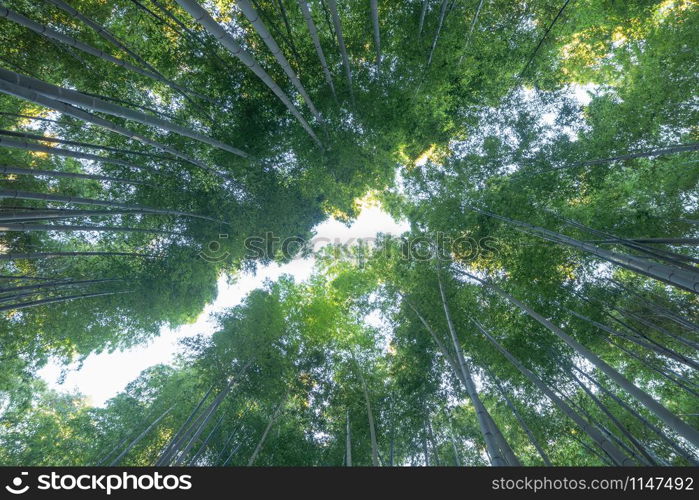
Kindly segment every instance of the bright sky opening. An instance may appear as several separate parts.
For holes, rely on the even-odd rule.
[[[256,274],[242,274],[234,284],[228,284],[225,276],[219,279],[217,299],[206,307],[196,322],[175,329],[163,328],[159,336],[145,346],[141,345],[121,352],[95,354],[88,356],[81,367],[74,365],[68,366],[63,383],[59,383],[62,371],[67,368],[52,361],[38,373],[53,389],[64,392],[79,392],[85,396],[88,403],[94,406],[103,406],[106,401],[119,393],[146,368],[159,364],[171,362],[181,339],[200,334],[213,334],[215,327],[213,314],[239,304],[249,292],[262,286],[266,279],[275,280],[284,274],[290,274],[297,282],[310,278],[314,265],[314,257],[296,259],[284,265],[274,264],[259,267]],[[348,243],[351,239],[373,238],[379,233],[398,235],[410,229],[408,223],[395,221],[375,203],[364,206],[359,216],[349,227],[331,217],[314,228],[317,243],[315,250],[328,243]]]

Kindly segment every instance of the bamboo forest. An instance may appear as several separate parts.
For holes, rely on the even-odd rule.
[[[699,1],[681,0],[0,0],[0,466],[694,466],[699,461]],[[103,401],[45,374],[52,365],[67,379],[92,361],[129,352],[121,366],[102,365],[92,382],[106,385],[152,345],[172,341],[173,355],[145,365]],[[349,229],[369,212],[370,237],[310,245],[328,223]],[[242,283],[273,269],[292,269],[301,263],[309,267],[306,275],[282,272],[243,291]],[[241,298],[213,307],[238,289]],[[401,230],[384,230],[384,217]]]

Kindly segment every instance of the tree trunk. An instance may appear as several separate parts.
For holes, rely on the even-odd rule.
[[[258,13],[248,0],[236,0],[237,4],[247,19],[248,19],[269,49],[290,80],[293,85],[301,95],[308,106],[312,114],[319,122],[323,121],[311,99],[277,43],[261,19]]]
[[[571,0],[565,0],[563,5],[553,20],[549,25],[545,31],[542,37],[528,59],[527,62],[522,70],[518,75],[518,79],[521,79],[524,75],[536,56],[544,41],[553,27],[560,17],[570,1]]]
[[[164,230],[140,228],[120,226],[103,226],[81,225],[63,225],[41,224],[27,224],[23,223],[7,224],[0,223],[0,232],[25,232],[42,231],[46,232],[51,231],[64,232],[87,231],[110,232],[126,232],[147,233],[173,235],[182,235],[182,233]]]
[[[225,416],[226,415],[221,415],[218,420],[213,429],[209,433],[195,453],[191,460],[190,460],[187,465],[192,467],[203,452],[213,436],[220,426]]]
[[[466,50],[469,46],[473,31],[477,23],[480,12],[482,7],[484,3],[484,0],[480,0],[475,13],[470,24],[468,33],[465,41],[464,48],[464,52],[461,56],[459,60],[459,64],[463,63],[466,54]]]
[[[11,191],[0,190],[0,199],[15,199],[38,200],[77,204],[83,204],[119,208],[130,210],[138,210],[149,213],[189,217],[205,220],[218,223],[223,222],[209,217],[172,210],[158,209],[125,203],[115,202],[85,198],[20,191],[15,190]]]
[[[477,397],[475,384],[473,383],[469,369],[463,355],[463,351],[457,335],[450,311],[439,269],[436,272],[440,296],[444,312],[456,357],[460,367],[468,386],[471,386],[472,390],[476,396],[481,406],[480,398]],[[483,406],[486,425],[491,431],[495,441],[494,446],[497,446],[503,452],[507,465],[520,465],[519,461],[490,415]]]
[[[584,372],[578,369],[579,374],[580,373],[632,415],[667,443],[680,455],[689,461],[690,464],[695,465],[699,465],[699,462],[689,453],[677,444],[675,440],[668,438],[664,432],[641,415],[632,407],[603,385],[592,377]]]
[[[85,107],[96,112],[101,112],[178,134],[226,151],[245,158],[249,158],[248,154],[236,148],[182,126],[175,124],[163,119],[105,101],[96,97],[92,97],[77,91],[57,86],[37,79],[0,68],[0,76],[5,80],[23,88],[30,89],[46,97],[56,99],[64,103]]]
[[[601,401],[594,394],[573,372],[567,372],[571,377],[595,404],[612,422],[619,430],[626,439],[640,452],[642,456],[640,461],[645,461],[648,465],[655,466],[659,465],[652,456],[648,454],[647,450],[641,444]],[[577,367],[573,366],[573,370],[580,371]]]
[[[428,435],[434,458],[434,463],[436,466],[440,466],[440,462],[438,452],[438,448],[434,436],[433,430],[429,416],[426,416],[426,423]]]
[[[115,133],[151,146],[171,154],[181,159],[219,176],[230,179],[226,174],[220,173],[201,162],[187,156],[171,147],[150,139],[134,132],[126,128],[88,112],[82,110],[58,100],[50,98],[5,80],[0,80],[0,92],[15,96],[40,105],[44,106],[80,120],[100,126]],[[0,69],[0,76],[6,70]]]
[[[132,252],[119,252],[97,251],[83,251],[65,252],[58,251],[54,252],[21,253],[0,254],[0,261],[18,260],[23,259],[33,260],[37,259],[54,257],[67,256],[73,257],[76,256],[119,256],[142,257],[152,257],[152,254],[144,254]]]
[[[266,427],[256,447],[247,464],[247,466],[252,466],[256,460],[262,448],[268,434],[272,426],[276,420],[286,399],[285,397],[279,404],[275,410]]]
[[[349,409],[346,412],[346,443],[345,464],[348,468],[352,466],[352,452],[351,433],[350,424]]]
[[[197,439],[203,431],[210,420],[231,390],[234,384],[234,379],[231,379],[222,391],[217,396],[202,415],[200,417],[192,434],[184,448],[180,452],[178,449],[177,457],[173,456],[175,459],[175,465],[181,465],[184,461]]]
[[[33,31],[38,34],[47,38],[61,43],[108,62],[112,63],[130,71],[134,72],[157,81],[164,84],[176,92],[182,94],[187,98],[188,90],[172,81],[167,79],[157,72],[144,70],[127,62],[112,56],[102,51],[80,41],[33,21],[18,13],[0,6],[0,17],[4,17]],[[210,101],[211,99],[198,95]]]
[[[120,294],[125,293],[133,293],[132,289],[127,291],[102,292],[59,297],[49,298],[32,301],[23,302],[5,306],[0,306],[0,311],[17,310],[25,309],[53,303],[64,302],[80,299],[91,298],[95,297]]]
[[[506,403],[507,405],[513,413],[518,422],[527,435],[530,441],[537,451],[546,466],[553,466],[548,456],[539,443],[534,434],[526,423],[514,404],[510,399],[500,381],[491,373],[490,374],[492,379]]]
[[[170,413],[174,407],[174,405],[169,408],[154,421],[138,436],[129,444],[125,450],[116,457],[113,461],[109,463],[109,466],[114,466],[118,465],[121,461],[131,450],[137,444],[166,416]]]
[[[0,165],[0,174],[9,174],[28,175],[36,177],[44,176],[49,177],[57,177],[74,178],[94,180],[108,181],[131,185],[144,184],[144,181],[140,181],[100,175],[57,171],[34,169],[27,169],[3,165]]]
[[[559,170],[573,168],[583,166],[594,166],[613,162],[639,158],[659,156],[699,150],[699,143],[688,143],[665,148],[661,148],[653,150],[626,154],[607,158],[574,163],[573,164],[550,168],[543,171],[536,172],[526,175],[538,175],[543,173],[547,173]]]
[[[115,215],[158,215],[148,211],[136,210],[76,210],[67,209],[59,211],[52,211],[48,210],[44,211],[13,212],[6,215],[0,212],[0,222],[36,220],[57,219],[65,219],[85,217],[109,217]]]
[[[423,30],[425,17],[427,12],[428,4],[428,0],[423,0],[422,5],[419,21],[418,28],[418,39],[422,33]]]
[[[380,31],[378,11],[378,0],[370,0],[370,5],[372,14],[372,18],[374,41],[376,53],[376,67],[378,73],[381,63],[381,52],[380,35]]]
[[[442,3],[440,9],[438,24],[428,57],[427,66],[428,67],[430,66],[432,61],[434,52],[439,38],[443,23],[446,11],[448,0],[442,0]]]
[[[371,448],[372,464],[375,468],[379,466],[378,455],[378,449],[376,436],[374,419],[366,383],[361,369],[355,361],[355,365],[357,366],[357,371],[362,385],[362,389],[367,410],[367,414],[370,434]]]
[[[528,369],[518,360],[494,339],[483,327],[479,322],[472,320],[482,334],[486,336],[491,343],[528,379],[544,393],[564,413],[573,421],[620,465],[635,465],[631,460],[596,429],[587,422],[574,410],[560,398],[536,375]]]
[[[353,89],[352,75],[348,55],[347,53],[343,35],[341,22],[337,8],[336,0],[328,0],[328,5],[331,15],[333,24],[335,28],[336,35],[348,83],[348,89],[353,109],[356,108],[356,104]]]
[[[498,287],[467,273],[465,273],[521,309],[531,317],[544,326],[567,344],[579,355],[585,358],[662,420],[674,431],[681,435],[695,446],[699,448],[699,432],[684,422],[652,398],[645,392],[637,387],[604,361],[584,346],[568,335],[561,329],[527,306]]]
[[[310,126],[283,91],[269,75],[250,54],[246,51],[194,0],[177,0],[177,3],[185,10],[226,48],[257,76],[261,81],[266,84],[298,121],[318,146],[322,148],[322,145]]]
[[[18,287],[4,288],[0,288],[0,293],[6,293],[30,290],[36,290],[44,288],[49,288],[81,285],[98,283],[120,281],[124,281],[121,279],[116,279],[102,278],[102,279],[59,281],[48,281],[37,284],[17,286]]]
[[[197,413],[213,390],[215,386],[211,386],[188,417],[175,434],[170,440],[168,444],[155,464],[155,466],[161,466],[169,463],[173,449],[176,447],[179,440],[186,431]]]
[[[337,101],[337,97],[331,73],[330,73],[324,53],[322,49],[315,24],[313,20],[306,0],[297,0],[308,29],[321,65],[326,81],[330,89],[334,99]]]
[[[16,141],[7,139],[0,137],[0,146],[39,152],[60,156],[86,160],[113,164],[129,168],[141,170],[152,170],[146,167],[115,159],[87,153],[83,153],[66,149],[46,146],[25,141]]]
[[[469,206],[469,208],[479,213],[499,219],[538,235],[545,239],[573,247],[597,256],[607,261],[638,273],[695,293],[699,293],[699,272],[693,272],[683,269],[679,269],[655,262],[651,262],[635,256],[604,250],[591,244],[533,225]]]
[[[494,436],[488,424],[487,411],[481,402],[467,368],[462,365],[458,365],[450,356],[445,346],[432,328],[412,304],[406,301],[430,334],[457,377],[462,382],[473,405],[479,425],[480,430],[486,445],[492,466],[503,466],[507,465],[506,461],[501,455]]]
[[[656,353],[673,359],[695,369],[699,369],[699,365],[692,360],[672,350],[652,341],[652,339],[648,338],[650,342],[646,342],[631,335],[626,335],[601,323],[600,323],[572,310],[566,309],[573,315],[593,325],[599,329],[607,333],[632,342],[638,345],[646,348]]]
[[[452,446],[454,454],[455,464],[455,466],[459,467],[461,466],[461,462],[459,454],[454,435],[453,430],[450,426],[450,439]]]
[[[91,149],[96,149],[123,154],[128,155],[135,155],[162,160],[169,160],[167,156],[160,155],[138,151],[106,146],[99,144],[64,139],[29,133],[21,131],[0,130],[0,134],[34,140],[44,142],[57,143]],[[143,168],[140,165],[133,168]],[[20,116],[31,119],[33,117]]]
[[[188,89],[183,88],[165,77],[151,65],[126,45],[118,39],[104,27],[75,9],[61,0],[47,0],[62,10],[89,26],[98,33],[98,35],[129,55],[136,61],[151,72],[159,77],[158,80],[166,84],[187,98],[187,93],[197,96],[213,103],[214,101],[207,97],[196,93]]]

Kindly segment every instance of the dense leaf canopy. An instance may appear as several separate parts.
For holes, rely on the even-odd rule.
[[[688,465],[699,461],[699,267],[699,106],[699,4],[693,0],[410,0],[347,1],[325,0],[1,0],[0,9],[0,465]],[[150,367],[103,407],[92,407],[83,396],[50,390],[36,373],[51,360],[69,365],[94,354],[144,345],[162,330],[194,322],[217,297],[217,281],[299,257],[288,243],[312,239],[316,225],[330,217],[351,224],[368,199],[411,227],[403,236],[380,234],[372,244],[330,245],[312,253],[314,271],[306,282],[285,276],[250,293],[242,303],[218,315],[216,332],[185,339],[174,363]]]

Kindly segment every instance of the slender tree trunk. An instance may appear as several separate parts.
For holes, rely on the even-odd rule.
[[[628,238],[623,241],[630,241],[634,243],[647,244],[645,243],[658,244],[683,245],[690,245],[692,246],[699,245],[699,238]],[[614,239],[609,239],[605,240],[589,240],[593,243],[616,243],[620,240]]]
[[[486,336],[491,343],[528,379],[543,392],[564,413],[572,420],[606,452],[620,465],[634,465],[632,461],[596,429],[587,422],[574,410],[560,398],[536,375],[527,368],[492,337],[476,320],[472,320],[482,334]]]
[[[686,270],[681,270],[667,265],[649,261],[635,256],[604,250],[591,244],[539,227],[530,224],[505,217],[470,206],[469,208],[481,214],[496,218],[523,229],[527,232],[536,234],[545,239],[573,247],[587,252],[607,261],[638,273],[695,293],[699,293],[699,272],[693,272]]]
[[[672,338],[681,343],[696,350],[699,350],[699,343],[695,342],[680,335],[675,334],[664,328],[626,309],[617,309],[616,310],[649,328],[655,331]],[[699,369],[699,365],[694,364],[695,369]]]
[[[114,466],[118,465],[121,461],[144,437],[148,435],[151,430],[166,416],[170,413],[174,407],[174,404],[164,412],[154,421],[138,436],[111,462],[110,462],[109,466]]]
[[[269,75],[250,54],[241,47],[195,0],[177,0],[177,3],[186,11],[227,49],[267,85],[298,121],[318,146],[322,148],[322,145],[310,126],[283,91]]]
[[[418,39],[422,33],[424,25],[425,17],[427,12],[428,6],[428,0],[423,0],[422,5],[419,21],[418,28]]]
[[[239,376],[243,375],[250,365],[250,361],[238,370],[238,375],[234,378],[230,378],[227,384],[206,409],[182,436],[173,448],[168,463],[174,459],[176,465],[180,465],[183,461],[196,440],[204,429],[208,422],[218,409],[225,398],[237,383]],[[182,443],[186,441],[189,436],[189,439],[183,450],[179,449]]]
[[[380,31],[378,9],[378,0],[370,0],[370,5],[372,14],[372,18],[374,41],[376,53],[376,67],[378,73],[381,63],[381,54]]]
[[[158,209],[125,203],[115,202],[85,198],[29,192],[13,190],[13,191],[0,190],[0,199],[15,199],[36,200],[78,204],[83,204],[119,208],[130,210],[138,210],[155,214],[172,215],[190,217],[219,223],[223,222],[209,217],[172,210]]]
[[[461,462],[453,431],[453,427],[452,429],[450,425],[450,439],[452,446],[454,454],[455,466],[459,467],[462,465]]]
[[[699,143],[688,143],[665,148],[661,148],[647,151],[632,153],[606,158],[574,163],[569,165],[560,166],[547,169],[542,171],[530,173],[525,175],[538,175],[543,173],[547,173],[559,170],[585,166],[593,166],[638,158],[661,156],[679,153],[699,150]]]
[[[521,72],[520,72],[517,79],[521,79],[533,61],[546,38],[553,27],[563,13],[568,4],[572,0],[565,0],[563,5],[555,17],[546,29],[543,35],[535,48],[532,52]]]
[[[145,137],[117,124],[88,112],[82,110],[58,100],[47,97],[36,92],[2,79],[0,79],[0,92],[15,96],[60,112],[66,115],[71,116],[82,121],[100,126],[108,130],[171,154],[181,159],[219,176],[230,179],[227,175],[216,171],[203,163],[187,156],[171,147]],[[0,78],[5,70],[0,67]]]
[[[297,63],[297,67],[301,67],[301,57],[294,43],[294,38],[291,26],[288,18],[286,9],[285,9],[283,0],[277,0],[277,5],[278,5],[287,34],[287,38],[282,35],[280,30],[276,30],[282,37],[282,39],[285,39]],[[256,7],[259,12],[261,10]]]
[[[324,53],[320,44],[318,33],[306,0],[297,0],[311,37],[325,77],[325,79],[330,89],[334,99],[337,101],[337,97],[331,73],[330,73]]]
[[[518,422],[527,435],[530,441],[537,451],[546,466],[553,466],[548,456],[539,443],[534,434],[518,411],[513,401],[511,401],[499,380],[490,372],[491,377],[507,405],[513,413]]]
[[[60,156],[99,162],[108,163],[134,169],[143,170],[148,170],[150,168],[115,159],[87,153],[83,153],[66,149],[46,146],[25,141],[16,141],[3,138],[0,137],[0,146],[44,153]]]
[[[634,460],[638,464],[646,465],[646,462],[632,449],[622,440],[612,432],[598,419],[592,416],[592,414],[580,403],[576,401],[559,388],[558,391],[565,401],[581,414],[600,432],[608,438],[614,443],[626,454]]]
[[[605,465],[609,466],[613,466],[618,465],[611,460],[607,454],[603,454],[599,452],[595,449],[586,443],[581,439],[574,435],[571,436],[571,437],[593,455],[599,458]]]
[[[668,438],[664,432],[641,415],[632,407],[603,385],[592,377],[579,369],[577,371],[590,381],[612,399],[662,439],[668,444],[681,456],[688,460],[691,465],[699,465],[699,463],[694,456],[693,456],[677,444],[675,440]]]
[[[352,454],[351,431],[350,424],[349,409],[346,412],[346,443],[345,464],[348,468],[352,466]]]
[[[122,439],[105,455],[103,457],[95,466],[101,466],[116,452],[120,449],[122,448],[122,446],[126,444],[128,440],[128,436]]]
[[[154,466],[161,466],[170,462],[171,456],[173,451],[176,447],[178,442],[188,429],[192,421],[206,400],[212,392],[215,386],[211,386],[182,425],[171,439],[159,458],[156,462]]]
[[[425,425],[423,425],[422,440],[423,451],[425,463],[425,466],[428,467],[430,466],[429,452],[427,440],[427,430]]]
[[[193,466],[197,460],[203,452],[213,436],[220,426],[225,416],[226,415],[221,415],[218,420],[213,429],[209,432],[207,436],[201,444],[191,459],[188,463],[188,466]]]
[[[499,427],[492,417],[491,413],[487,413],[488,423],[493,432],[498,446],[506,460],[508,465],[513,466],[522,466],[518,458],[514,453]]]
[[[657,373],[661,376],[679,387],[694,397],[699,398],[699,392],[695,391],[681,380],[674,378],[668,373],[652,364],[652,361],[643,357],[631,350],[626,348],[618,342],[614,342],[611,338],[607,337],[607,342],[615,346],[630,356],[642,363],[648,368]]]
[[[0,306],[0,311],[17,310],[25,309],[53,303],[64,302],[81,299],[92,298],[96,297],[126,293],[133,293],[132,289],[127,291],[120,291],[104,292],[92,293],[68,296],[49,298],[12,304],[4,306]]]
[[[65,219],[85,217],[108,217],[116,215],[158,215],[148,211],[130,210],[75,210],[68,209],[59,211],[44,211],[14,212],[8,215],[0,214],[0,222],[36,220],[57,219]]]
[[[496,286],[467,273],[464,273],[483,284],[522,310],[562,340],[579,355],[585,358],[662,420],[672,429],[697,447],[699,447],[699,432],[684,422],[651,397],[645,392],[637,387],[604,361],[584,346],[568,335],[564,331],[524,304]]]
[[[646,308],[655,312],[661,317],[665,317],[681,325],[687,329],[696,333],[699,333],[699,325],[696,324],[678,315],[673,311],[665,307],[658,304],[652,300],[624,285],[620,281],[612,280],[613,283],[621,288],[628,293],[632,294],[636,297],[642,300],[643,304]]]
[[[293,85],[302,97],[308,106],[312,114],[319,122],[323,121],[319,113],[308,94],[277,43],[261,19],[258,13],[248,0],[235,0],[243,13],[253,26],[286,74]]]
[[[134,72],[162,83],[176,92],[181,94],[187,97],[189,91],[185,88],[166,78],[156,71],[145,70],[106,53],[67,35],[63,34],[48,27],[40,24],[18,13],[0,6],[0,17],[4,17],[31,30],[40,35],[91,55],[107,62],[112,63],[130,71]],[[214,102],[205,96],[197,95],[211,102]]]
[[[239,443],[238,445],[233,448],[222,465],[222,466],[226,466],[242,445],[242,443]]]
[[[439,16],[438,24],[428,57],[427,66],[428,67],[430,66],[432,61],[434,52],[440,35],[443,23],[445,16],[448,0],[442,0]]]
[[[196,93],[188,89],[183,88],[165,77],[151,65],[141,57],[133,50],[118,39],[103,26],[96,22],[92,19],[84,15],[61,0],[47,0],[70,15],[83,22],[97,32],[99,36],[121,50],[125,52],[141,65],[151,72],[159,77],[158,80],[166,84],[186,97],[188,93],[202,98],[210,102],[214,102],[210,98]]]
[[[378,455],[378,449],[376,436],[374,419],[370,401],[366,382],[361,369],[355,359],[355,363],[360,380],[362,385],[362,389],[366,405],[370,436],[371,448],[372,464],[375,468],[379,466]]]
[[[451,338],[455,354],[465,380],[467,380],[484,411],[486,427],[491,431],[495,442],[492,444],[502,450],[507,465],[520,465],[519,461],[501,433],[490,415],[480,401],[477,395],[475,385],[471,377],[470,371],[464,358],[462,350],[451,315],[439,268],[436,272],[441,301]],[[493,455],[491,451],[491,457],[500,454]]]
[[[92,97],[77,91],[53,85],[37,79],[0,68],[0,77],[7,81],[24,88],[32,90],[46,97],[56,99],[65,103],[84,107],[96,112],[101,112],[178,134],[187,137],[245,158],[249,158],[248,154],[239,149],[169,121],[105,101],[96,97]]]
[[[77,146],[90,149],[95,149],[118,153],[126,155],[136,155],[161,160],[169,160],[167,156],[138,151],[106,146],[99,144],[70,140],[55,137],[51,137],[20,131],[0,130],[0,134],[15,137],[19,137],[43,142],[58,143],[73,146]],[[32,119],[32,117],[21,115],[17,115],[25,118]],[[133,168],[143,168],[140,165]]]
[[[619,430],[626,439],[640,452],[642,456],[640,461],[643,462],[645,461],[648,465],[655,466],[659,465],[651,455],[650,456],[645,448],[628,430],[616,417],[573,372],[568,372],[570,376],[595,404],[612,422]],[[577,367],[573,366],[573,369],[577,371]]]
[[[144,254],[133,252],[119,252],[97,251],[81,251],[65,252],[58,251],[54,252],[21,253],[0,254],[0,261],[18,260],[23,259],[33,260],[37,259],[66,256],[68,257],[83,256],[118,256],[141,257],[151,257],[154,255],[148,254]]]
[[[272,426],[276,420],[281,410],[286,398],[284,398],[277,407],[274,412],[272,416],[269,420],[267,425],[256,447],[247,464],[247,466],[252,466],[256,460],[262,448],[268,434]]]
[[[195,429],[184,448],[179,453],[176,457],[174,464],[179,466],[183,463],[192,447],[193,447],[197,439],[201,434],[212,417],[216,412],[234,385],[234,380],[232,379],[216,397],[200,418],[198,424]]]
[[[489,419],[486,417],[487,411],[481,402],[472,379],[468,370],[464,365],[458,365],[452,358],[446,348],[446,347],[426,320],[410,302],[405,301],[413,311],[430,334],[457,377],[462,383],[474,407],[480,430],[486,445],[492,466],[503,466],[508,465],[499,450],[496,440],[488,423]]]
[[[0,293],[6,293],[30,290],[35,290],[45,288],[51,288],[69,286],[73,286],[107,282],[124,281],[121,279],[112,279],[104,278],[102,279],[59,281],[49,281],[36,284],[5,288],[0,288]]]
[[[482,7],[484,3],[484,0],[480,0],[475,13],[472,19],[466,39],[464,47],[464,52],[460,58],[459,63],[461,64],[465,57],[466,52],[465,51],[469,46],[473,31],[477,23],[480,12]]]
[[[114,232],[131,232],[176,235],[181,235],[181,233],[163,230],[139,228],[119,226],[102,226],[80,225],[63,225],[41,224],[32,224],[18,223],[14,224],[0,223],[0,232],[23,232],[46,231],[68,232],[83,231]]]
[[[607,333],[632,342],[638,345],[646,348],[654,352],[663,356],[669,357],[675,360],[693,368],[699,369],[699,365],[692,360],[670,349],[653,342],[652,339],[647,339],[653,343],[646,342],[631,335],[626,335],[601,323],[600,323],[572,310],[566,309],[573,315],[591,324],[601,330]]]
[[[43,176],[61,178],[59,177],[107,181],[125,184],[131,184],[135,185],[140,184],[144,184],[144,181],[132,180],[108,176],[57,171],[34,169],[28,169],[4,165],[0,165],[0,174],[9,174],[28,175],[38,177]]]
[[[436,466],[440,466],[440,462],[438,452],[438,448],[434,436],[433,429],[428,415],[426,418],[426,424],[429,438],[434,458],[434,463]]]
[[[328,0],[328,5],[331,15],[333,24],[335,28],[336,35],[348,83],[348,89],[351,101],[352,107],[356,109],[356,104],[353,89],[352,74],[343,35],[341,22],[337,8],[336,0]]]

